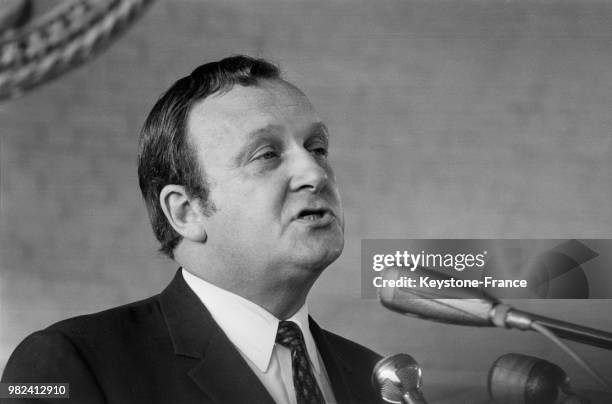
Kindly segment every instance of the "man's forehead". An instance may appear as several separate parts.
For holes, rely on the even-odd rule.
[[[265,80],[256,85],[248,87],[237,85],[227,92],[215,94],[195,104],[192,108],[188,117],[188,130],[190,135],[198,137],[197,142],[203,141],[216,143],[222,137],[227,135],[229,131],[247,135],[272,126],[281,126],[285,124],[300,126],[311,126],[319,121],[317,114],[307,97],[297,88],[285,82],[277,80]]]

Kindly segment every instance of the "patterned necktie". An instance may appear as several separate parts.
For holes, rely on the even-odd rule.
[[[291,351],[293,379],[296,396],[298,404],[324,404],[325,402],[312,370],[306,349],[302,333],[298,325],[289,321],[281,321],[278,328],[276,342],[290,349]]]

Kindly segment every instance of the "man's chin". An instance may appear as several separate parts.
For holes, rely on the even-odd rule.
[[[309,248],[303,251],[296,256],[296,262],[302,267],[308,270],[321,272],[336,260],[341,255],[344,245],[343,241],[335,243],[325,243],[315,248]]]

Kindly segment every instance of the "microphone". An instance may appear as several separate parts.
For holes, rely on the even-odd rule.
[[[395,354],[381,359],[375,366],[372,373],[372,383],[375,390],[380,392],[380,395],[385,402],[400,404],[427,404],[427,403],[420,389],[422,382],[422,372],[420,367],[414,358],[407,354]]]
[[[420,286],[420,282],[416,282],[414,287],[382,287],[379,294],[382,305],[389,309],[406,315],[439,322],[461,325],[474,326],[493,326],[523,330],[533,330],[535,323],[541,324],[559,337],[602,348],[612,350],[612,333],[602,331],[517,310],[501,302],[481,289],[477,288],[455,287],[448,287],[443,290],[428,287]],[[411,277],[428,277],[432,280],[447,281],[450,285],[453,278],[439,272],[419,267],[410,271]],[[383,272],[383,281],[388,285],[402,284],[402,275],[407,272],[396,268],[389,268]]]
[[[545,360],[530,356],[513,353],[500,356],[493,364],[488,375],[488,389],[491,399],[497,404],[553,404],[557,402],[560,390],[569,396],[574,396],[570,389],[570,381],[566,373],[558,366]]]
[[[467,288],[449,288],[441,290],[435,288],[421,287],[418,281],[415,287],[381,287],[379,296],[382,304],[389,309],[404,314],[435,321],[460,325],[479,326],[491,326],[491,311],[495,304],[500,304],[498,300],[481,289]],[[443,282],[452,278],[438,272],[419,267],[410,271],[411,277],[428,277],[429,279]],[[384,271],[383,280],[397,283],[406,272],[395,268],[389,268]]]

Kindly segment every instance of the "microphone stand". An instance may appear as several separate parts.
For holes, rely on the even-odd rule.
[[[612,350],[612,333],[607,332],[554,319],[518,310],[504,304],[497,304],[492,311],[492,323],[499,327],[512,328],[523,330],[533,330],[531,324],[535,322],[547,328],[552,332],[559,337],[581,343],[609,350]]]

